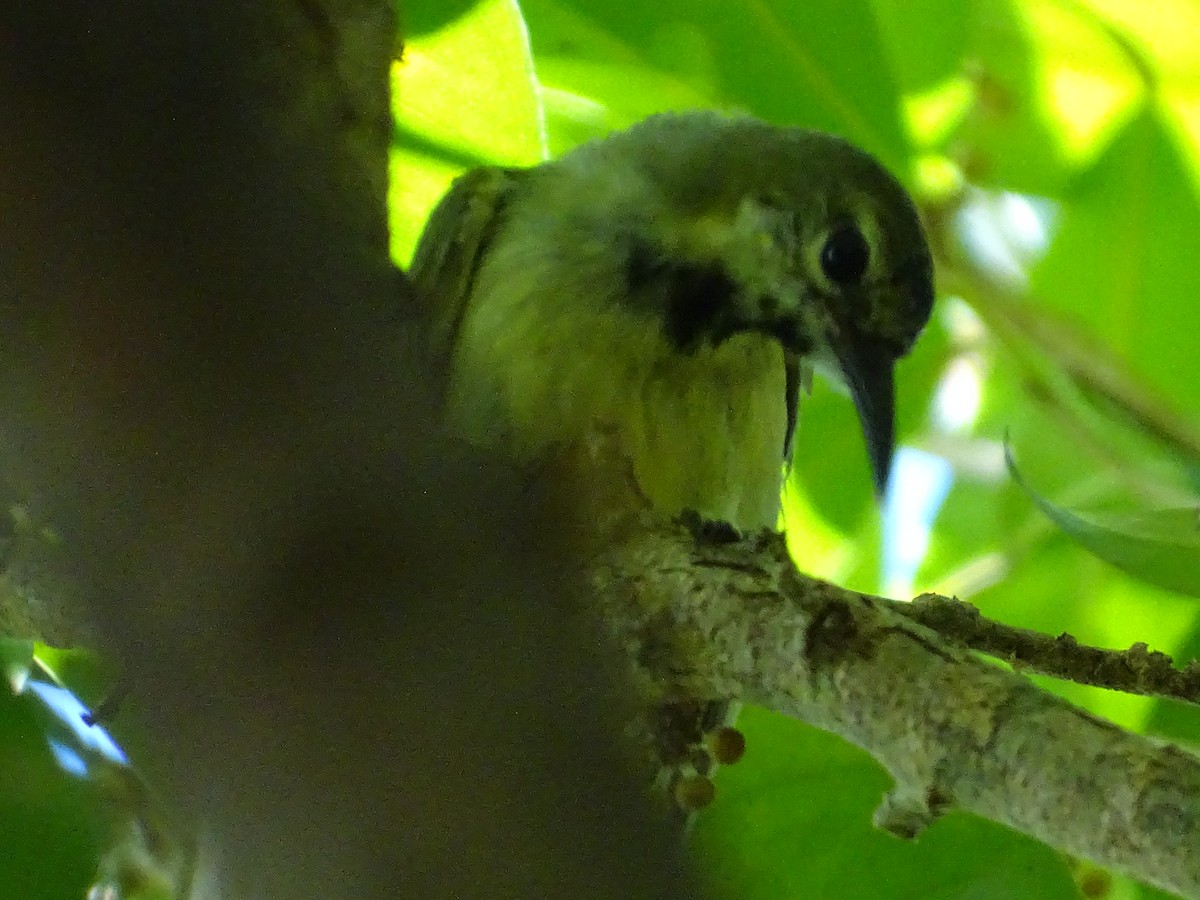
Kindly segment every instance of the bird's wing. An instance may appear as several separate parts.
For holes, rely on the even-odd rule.
[[[486,167],[472,170],[457,178],[432,212],[419,240],[409,271],[412,282],[427,304],[435,353],[448,354],[453,346],[471,294],[479,267],[502,219],[507,201],[526,170]]]

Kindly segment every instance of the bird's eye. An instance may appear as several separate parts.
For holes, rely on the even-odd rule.
[[[865,238],[855,225],[843,225],[830,234],[821,250],[820,257],[820,265],[826,277],[836,284],[851,284],[859,281],[866,272],[870,261],[870,249]]]

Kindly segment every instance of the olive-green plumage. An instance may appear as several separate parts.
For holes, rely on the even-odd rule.
[[[899,184],[872,158],[841,140],[824,134],[707,112],[657,116],[532,169],[477,169],[458,179],[431,216],[409,272],[430,303],[436,353],[446,365],[449,418],[466,437],[534,468],[552,463],[563,453],[584,465],[572,471],[588,540],[609,540],[614,501],[671,515],[686,511],[745,530],[775,527],[801,392],[814,367],[845,383],[856,403],[878,492],[886,485],[893,443],[893,367],[923,329],[933,301],[931,259],[913,205]],[[684,739],[733,720],[737,708],[724,701],[695,705]],[[665,773],[668,784],[687,784],[684,769],[672,764]]]
[[[885,485],[892,446],[892,366],[914,341],[929,315],[932,293],[930,257],[913,205],[897,182],[874,159],[834,136],[706,112],[658,116],[529,170],[480,169],[460,178],[432,216],[411,268],[418,287],[435,300],[438,336],[448,360],[451,417],[470,439],[529,463],[599,433],[616,446],[649,504],[669,515],[688,509],[746,530],[777,525],[782,479],[802,386],[812,366],[846,382],[860,414],[878,489]]]

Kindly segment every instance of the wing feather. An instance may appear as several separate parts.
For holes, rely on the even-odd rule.
[[[488,167],[471,170],[457,178],[433,211],[419,240],[409,270],[409,275],[418,293],[427,305],[433,350],[443,361],[447,361],[472,294],[479,267],[503,219],[507,202],[525,170]]]

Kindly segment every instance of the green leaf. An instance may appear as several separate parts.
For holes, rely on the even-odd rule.
[[[588,61],[662,73],[662,79],[640,77],[629,86],[643,96],[618,101],[623,108],[668,110],[687,97],[672,86],[686,84],[697,98],[707,98],[705,105],[744,109],[772,122],[807,126],[840,134],[879,156],[891,168],[906,173],[910,148],[900,112],[900,97],[868,0],[813,0],[805,3],[769,4],[751,0],[696,0],[685,7],[663,3],[630,3],[622,0],[528,0],[523,3],[539,65],[542,57]],[[587,81],[565,80],[570,73],[564,66],[555,73],[562,81],[549,82],[556,89],[587,96]]]
[[[1103,21],[1081,4],[1051,4],[1035,0],[983,0],[972,5],[974,18],[967,58],[973,62],[968,73],[975,88],[975,103],[953,140],[969,177],[977,184],[1052,197],[1060,195],[1076,174],[1095,159],[1116,129],[1135,111],[1145,91],[1137,60],[1110,32]]]
[[[31,640],[8,638],[0,638],[0,673],[8,683],[19,682],[28,672],[33,661],[35,643]]]
[[[652,114],[666,110],[714,106],[714,101],[694,86],[658,69],[637,64],[616,64],[565,57],[538,58],[537,65],[539,80],[542,84],[551,154],[557,156],[585,141],[631,125]]]
[[[1193,750],[1200,747],[1200,720],[1194,705],[1163,698],[1156,698],[1147,721],[1148,730],[1157,735],[1175,742],[1190,745]],[[1182,661],[1200,659],[1200,616],[1176,655],[1176,659]]]
[[[947,3],[943,0],[873,0],[872,4],[894,76],[906,91],[924,91],[961,74],[974,18],[973,3]]]
[[[469,167],[485,165],[525,166],[540,162],[546,157],[542,111],[524,24],[515,0],[483,0],[457,19],[406,44],[403,59],[394,65],[392,86],[396,129],[390,165],[389,215],[393,259],[406,266],[428,214],[454,177]]]
[[[44,718],[37,702],[27,694],[15,694],[8,683],[0,684],[0,872],[2,896],[35,900],[58,900],[69,897],[84,897],[96,869],[98,849],[96,815],[88,783],[64,774],[54,762],[46,742]]]
[[[398,15],[398,20],[401,34],[409,41],[416,37],[441,29],[454,20],[465,15],[479,0],[394,0]]]
[[[971,816],[954,813],[935,823],[914,842],[904,842],[874,828],[870,818],[889,786],[888,777],[864,752],[827,733],[761,709],[748,706],[737,722],[748,740],[744,760],[719,772],[717,800],[699,816],[695,837],[703,849],[702,868],[713,883],[715,896],[749,900],[786,897],[852,898],[949,900],[964,897],[1021,900],[1074,900],[1079,895],[1059,855],[1036,841]]]
[[[34,656],[44,669],[59,683],[70,689],[86,706],[93,707],[100,703],[111,691],[117,678],[117,668],[112,660],[95,651],[83,649],[61,649],[38,643],[34,651]]]
[[[1187,300],[1200,294],[1200,268],[1195,263],[1195,235],[1200,233],[1200,197],[1192,174],[1195,165],[1175,129],[1158,110],[1149,109],[1126,126],[1095,165],[1072,188],[1061,209],[1061,224],[1047,255],[1033,273],[1032,286],[1039,300],[1104,343],[1132,370],[1141,375],[1182,411],[1200,410],[1200,380],[1195,377],[1195,349],[1190,336],[1200,332],[1200,305]]]
[[[1200,507],[1142,510],[1120,513],[1105,510],[1073,511],[1055,504],[1032,488],[1019,472],[1010,452],[1006,446],[1006,462],[1012,476],[1044,513],[1064,531],[1099,558],[1151,584],[1200,598]]]

